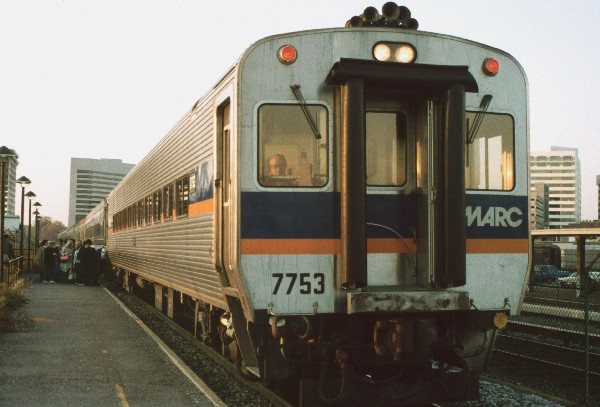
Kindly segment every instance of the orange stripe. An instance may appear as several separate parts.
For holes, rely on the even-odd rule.
[[[268,254],[340,254],[340,239],[241,239],[241,253],[245,255]],[[467,239],[466,244],[467,254],[502,253],[529,253],[529,239]],[[408,248],[401,239],[368,239],[367,246],[368,253],[408,253]],[[417,248],[415,243],[406,240],[412,251],[416,254]]]
[[[395,238],[379,238],[375,239],[367,239],[367,253],[408,253],[409,251],[407,245],[409,246],[412,253],[416,253],[417,248],[415,243],[409,240],[406,240],[406,244],[403,240]]]
[[[468,254],[489,253],[529,253],[529,239],[467,239],[466,244],[466,249]]]
[[[241,243],[241,250],[242,254],[340,254],[340,239],[243,239]],[[368,253],[407,253],[408,250],[405,244],[399,239],[381,239],[368,239],[367,244],[367,249]],[[416,250],[416,245],[408,242],[414,254]]]
[[[241,244],[241,253],[244,254],[332,254],[340,252],[340,243],[339,239],[242,239]]]
[[[211,213],[214,211],[214,201],[211,197],[211,199],[207,199],[202,201],[193,203],[194,204],[189,205],[188,210],[188,216],[196,216]]]

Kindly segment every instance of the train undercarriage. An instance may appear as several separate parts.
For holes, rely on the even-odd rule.
[[[215,349],[232,362],[244,378],[260,382],[291,399],[299,406],[363,405],[396,406],[448,401],[476,400],[479,396],[479,375],[489,360],[497,328],[494,324],[494,318],[508,311],[491,311],[429,312],[405,314],[376,313],[351,315],[329,314],[305,316],[269,316],[267,311],[257,312],[255,321],[247,324],[259,364],[258,369],[246,368],[233,325],[231,313],[132,274],[116,271],[115,277],[126,290],[141,297],[194,334],[196,338]]]

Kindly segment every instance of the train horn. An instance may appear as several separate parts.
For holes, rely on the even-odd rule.
[[[383,5],[382,10],[382,15],[386,22],[391,22],[399,18],[400,14],[400,8],[396,3],[392,2],[388,2]]]
[[[418,23],[416,19],[412,18],[410,10],[404,6],[398,6],[394,1],[388,1],[382,6],[381,15],[375,7],[370,6],[364,9],[363,13],[359,16],[352,17],[346,22],[345,27],[358,27],[365,26],[388,27],[394,29],[409,29],[416,30],[418,27]]]
[[[407,7],[403,6],[399,6],[399,13],[398,20],[400,20],[403,24],[407,24],[408,22],[411,18],[411,13],[409,9]]]
[[[361,16],[353,16],[347,21],[346,26],[347,27],[359,27],[363,26],[363,20]]]
[[[407,24],[407,28],[410,29],[417,30],[419,25],[418,21],[416,19],[412,18],[411,17]]]
[[[377,21],[381,19],[381,16],[378,11],[375,7],[370,6],[366,8],[365,9],[363,13],[363,20],[366,25],[375,25]]]

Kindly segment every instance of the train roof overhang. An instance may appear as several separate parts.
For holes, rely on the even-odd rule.
[[[375,87],[384,86],[401,86],[409,88],[444,89],[453,84],[464,84],[466,92],[478,92],[478,84],[474,78],[468,70],[468,66],[453,66],[418,64],[408,64],[343,58],[333,65],[326,79],[326,84],[338,86],[344,84],[350,79],[363,79],[366,85]]]

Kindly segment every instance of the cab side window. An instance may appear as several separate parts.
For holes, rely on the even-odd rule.
[[[482,190],[501,190],[508,191],[514,189],[514,122],[511,116],[504,114],[485,113],[480,123],[479,129],[475,132],[467,132],[472,139],[467,139],[465,157],[465,181],[467,189]],[[476,113],[467,112],[466,116],[469,129],[474,125]]]

